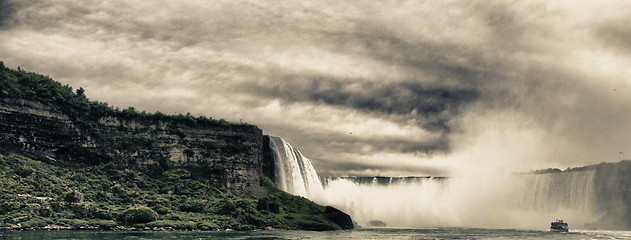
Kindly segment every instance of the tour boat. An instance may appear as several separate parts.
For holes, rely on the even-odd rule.
[[[555,222],[551,222],[551,224],[550,231],[559,232],[568,232],[568,224],[562,220],[557,219]]]

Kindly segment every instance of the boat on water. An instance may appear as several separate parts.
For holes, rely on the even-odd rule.
[[[557,232],[568,232],[568,223],[564,222],[563,220],[557,219],[556,221],[552,222],[551,223],[550,231]]]

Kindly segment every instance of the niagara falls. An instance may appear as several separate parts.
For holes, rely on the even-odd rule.
[[[561,217],[578,228],[629,227],[626,198],[631,192],[617,189],[619,183],[626,182],[631,163],[627,162],[558,171],[518,173],[499,175],[462,177],[430,176],[400,177],[319,177],[309,160],[289,143],[278,137],[271,137],[270,144],[274,152],[276,164],[276,183],[282,190],[302,196],[324,205],[331,205],[349,213],[360,226],[370,227],[377,222],[389,227],[402,227],[425,228],[444,227],[546,229],[549,220]]]
[[[0,239],[400,239],[631,239],[631,23],[631,0],[552,1],[548,0],[344,0],[295,1],[279,0],[107,0],[79,1],[67,0],[0,0]]]

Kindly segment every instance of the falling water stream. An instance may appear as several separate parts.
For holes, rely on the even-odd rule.
[[[466,227],[546,229],[554,219],[563,218],[573,226],[584,226],[602,217],[596,204],[594,180],[595,170],[574,171],[542,174],[513,174],[498,176],[457,177],[445,178],[420,177],[396,178],[368,178],[364,177],[328,178],[320,180],[310,161],[288,143],[280,138],[272,137],[270,143],[276,158],[276,183],[281,189],[290,193],[306,197],[320,204],[333,206],[349,214],[358,223],[365,226],[376,221],[383,222],[389,227]]]
[[[305,197],[314,197],[322,193],[323,187],[315,170],[310,161],[300,153],[300,151],[292,147],[289,143],[278,137],[270,137],[270,146],[273,151],[275,162],[275,171],[276,179],[275,183],[280,189],[293,194]]]

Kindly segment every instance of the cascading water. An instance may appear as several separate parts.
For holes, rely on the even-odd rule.
[[[407,227],[474,227],[497,228],[547,228],[550,221],[556,218],[564,218],[575,226],[580,226],[594,221],[597,217],[595,213],[593,188],[594,170],[547,174],[529,174],[479,177],[430,178],[426,177],[410,178],[398,178],[388,179],[393,183],[388,183],[385,178],[374,178],[373,182],[359,178],[326,179],[323,196],[320,202],[334,206],[346,211],[361,225],[374,220],[385,222],[388,226]]]
[[[333,206],[349,214],[358,224],[366,226],[372,221],[382,222],[392,227],[466,227],[547,229],[555,218],[563,218],[573,226],[584,226],[599,220],[603,215],[602,196],[596,190],[597,175],[596,170],[590,169],[541,174],[519,174],[499,176],[487,176],[440,178],[422,177],[393,178],[383,177],[368,178],[364,177],[330,178],[322,179],[323,187],[310,161],[288,143],[278,137],[271,137],[270,145],[274,152],[276,167],[276,183],[279,188],[290,193],[306,197],[320,204]],[[614,205],[615,201],[610,201],[609,205]],[[622,180],[623,174],[618,174]]]
[[[561,208],[568,208],[586,211],[593,209],[595,203],[593,198],[594,196],[594,182],[595,170],[579,171],[531,175],[518,177],[521,182],[519,189],[515,189],[516,202],[516,206],[526,209],[534,209],[553,210]]]
[[[300,153],[300,151],[292,147],[289,143],[278,137],[270,137],[270,146],[273,152],[275,161],[275,184],[282,190],[297,195],[309,198],[316,197],[321,194],[323,190],[322,185],[317,174],[310,161]]]

